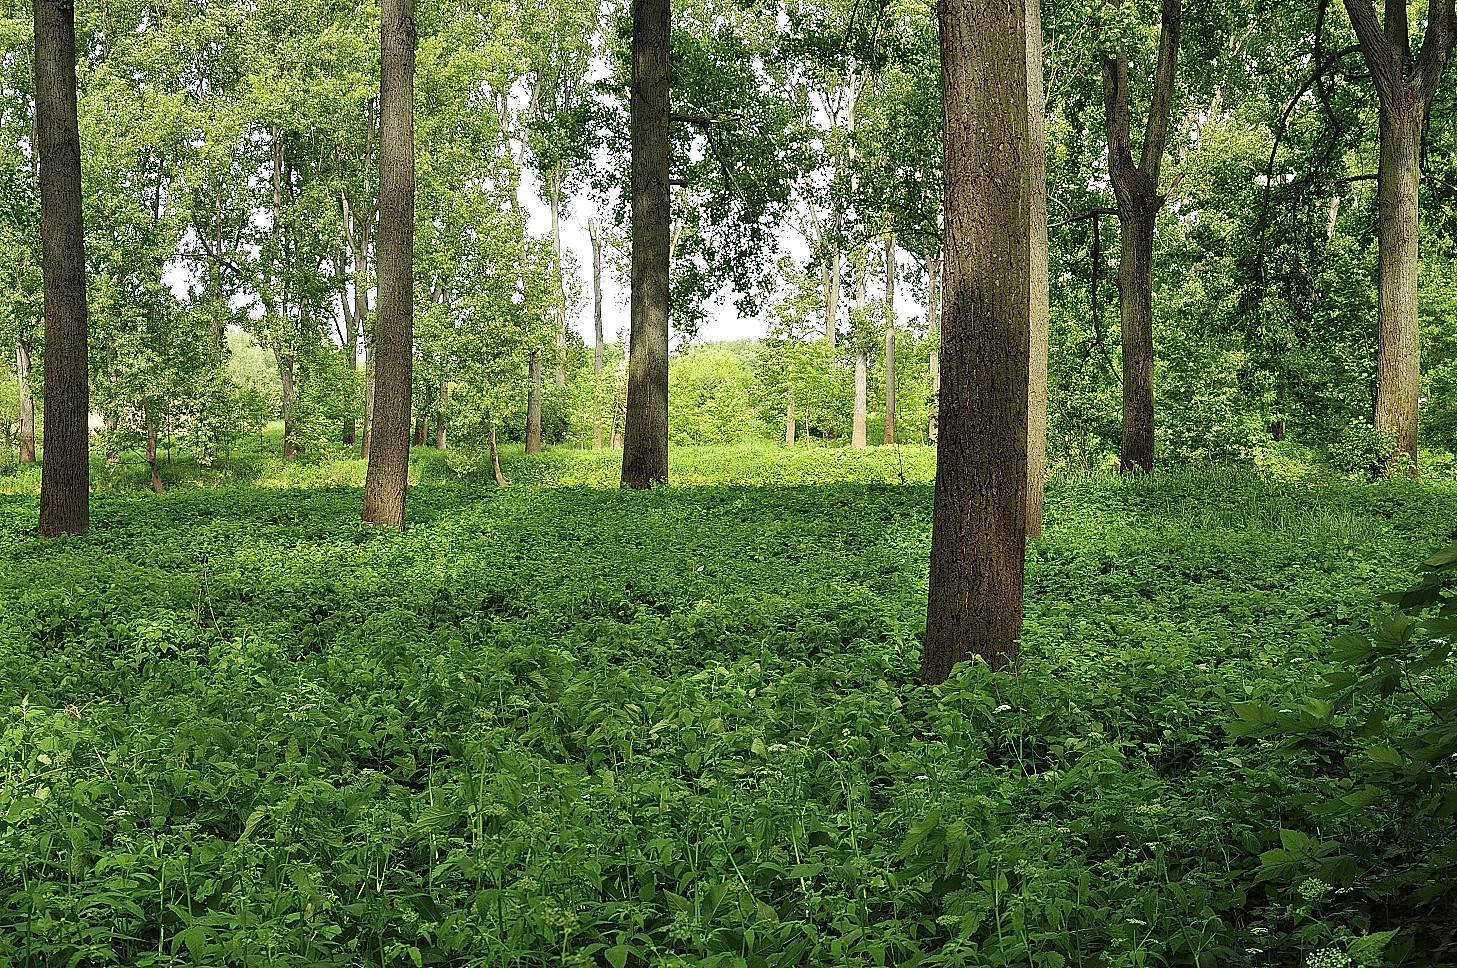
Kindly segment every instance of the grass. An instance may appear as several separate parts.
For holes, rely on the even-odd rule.
[[[507,452],[508,490],[457,482],[438,453],[419,455],[405,535],[373,532],[358,524],[360,462],[263,469],[244,487],[180,487],[159,497],[117,484],[95,496],[90,536],[45,543],[33,538],[34,495],[0,497],[0,926],[0,963],[19,965],[1029,965],[1290,965],[1391,925],[1390,914],[1261,876],[1260,857],[1304,820],[1292,804],[1303,788],[1265,745],[1227,737],[1234,701],[1298,702],[1325,667],[1326,641],[1375,610],[1371,593],[1406,584],[1414,561],[1450,535],[1457,490],[1444,483],[1273,480],[1231,471],[1057,480],[1049,487],[1047,533],[1029,547],[1025,667],[1015,680],[968,667],[942,688],[916,685],[932,503],[926,452],[820,450],[792,455],[770,447],[673,452],[674,487],[640,494],[615,489],[615,454],[555,452],[535,461]]]

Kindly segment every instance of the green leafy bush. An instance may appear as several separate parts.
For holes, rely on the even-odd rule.
[[[1396,433],[1388,428],[1377,428],[1368,422],[1356,419],[1348,424],[1337,438],[1328,445],[1327,458],[1330,465],[1337,472],[1352,476],[1362,476],[1373,479],[1384,473],[1396,445]]]

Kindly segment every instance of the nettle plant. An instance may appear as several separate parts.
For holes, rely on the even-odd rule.
[[[1279,793],[1306,818],[1305,830],[1280,829],[1280,847],[1262,852],[1259,880],[1291,888],[1292,912],[1304,938],[1348,942],[1344,955],[1355,964],[1405,963],[1448,964],[1457,958],[1457,941],[1451,933],[1451,913],[1457,905],[1457,672],[1452,643],[1457,627],[1457,542],[1453,542],[1426,560],[1414,587],[1382,598],[1397,607],[1393,614],[1377,618],[1368,634],[1343,634],[1332,642],[1333,667],[1316,695],[1293,709],[1277,709],[1260,701],[1236,704],[1239,720],[1228,727],[1233,735],[1274,741],[1286,767],[1299,776]]]

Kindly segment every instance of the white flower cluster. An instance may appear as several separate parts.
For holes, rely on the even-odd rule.
[[[1308,955],[1305,960],[1305,968],[1350,968],[1352,961],[1346,953],[1336,948],[1323,948]]]

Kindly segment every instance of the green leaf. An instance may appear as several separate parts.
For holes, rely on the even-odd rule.
[[[627,947],[621,944],[619,944],[605,950],[605,956],[612,968],[624,968],[627,962],[629,951]]]
[[[1397,750],[1389,747],[1372,747],[1367,752],[1369,757],[1376,762],[1396,767],[1400,767],[1405,764],[1405,760]]]
[[[1400,929],[1398,928],[1364,936],[1352,942],[1347,951],[1347,955],[1358,964],[1375,964],[1380,962],[1385,949]]]

